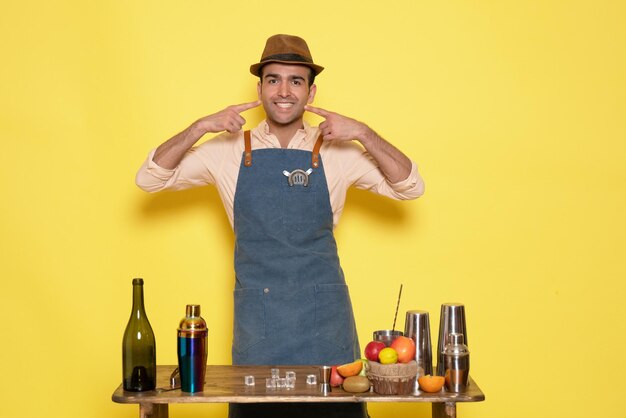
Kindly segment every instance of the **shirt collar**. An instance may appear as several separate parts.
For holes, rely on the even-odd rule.
[[[296,131],[294,136],[289,143],[287,149],[300,149],[304,147],[306,143],[310,142],[312,138],[316,139],[317,128],[312,127],[303,119],[303,128]],[[257,128],[260,140],[268,147],[276,148],[280,148],[280,144],[276,136],[270,132],[268,123],[264,119],[258,126]]]

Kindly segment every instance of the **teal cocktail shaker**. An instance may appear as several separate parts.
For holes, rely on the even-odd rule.
[[[208,329],[205,321],[200,315],[200,305],[186,305],[186,315],[180,322],[178,329],[178,362],[181,381],[181,390],[184,392],[202,392],[204,388],[206,366],[208,351]]]

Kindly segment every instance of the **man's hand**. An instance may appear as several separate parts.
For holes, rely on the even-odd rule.
[[[389,182],[394,183],[404,180],[408,177],[411,171],[412,164],[408,157],[391,144],[381,137],[364,123],[358,121],[333,112],[307,105],[304,110],[317,114],[326,120],[319,125],[320,131],[325,141],[345,141],[358,140],[365,148],[377,163],[380,169]]]
[[[257,100],[257,101],[230,106],[214,114],[205,117],[198,120],[195,124],[202,133],[217,133],[223,131],[234,133],[241,130],[246,121],[240,114],[245,111],[258,106],[262,103]]]
[[[246,121],[240,114],[245,111],[261,105],[260,101],[252,102],[230,106],[221,111],[198,120],[186,129],[159,146],[154,154],[153,161],[160,166],[167,169],[174,169],[180,162],[187,151],[205,134],[210,132],[215,133],[226,131],[233,133],[238,132],[242,128]]]
[[[319,108],[307,105],[304,110],[317,114],[326,120],[319,125],[320,131],[325,141],[345,141],[358,140],[362,142],[371,129],[363,123],[351,118]]]

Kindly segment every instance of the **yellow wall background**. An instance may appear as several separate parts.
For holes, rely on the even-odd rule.
[[[175,329],[187,303],[200,303],[210,328],[210,364],[230,362],[233,237],[215,191],[209,188],[150,196],[134,186],[134,174],[150,149],[199,118],[229,105],[255,99],[255,81],[246,68],[259,58],[266,38],[275,33],[299,34],[309,41],[315,60],[328,68],[318,79],[317,105],[365,121],[418,162],[428,188],[422,200],[395,203],[364,192],[351,192],[337,236],[363,345],[375,329],[391,327],[399,284],[405,284],[400,310],[427,309],[435,346],[441,302],[465,302],[473,373],[488,401],[458,406],[460,417],[585,417],[619,415],[625,384],[626,208],[626,7],[623,1],[318,1],[314,2],[118,1],[22,1],[3,4],[0,20],[0,217],[1,417],[136,417],[137,407],[112,403],[109,397],[121,380],[121,337],[131,309],[131,278],[144,276],[147,311],[156,334],[159,364],[176,363]],[[428,416],[429,405],[370,405],[372,417]],[[172,417],[225,416],[224,405],[172,406]],[[251,127],[263,117],[257,109],[246,114]]]

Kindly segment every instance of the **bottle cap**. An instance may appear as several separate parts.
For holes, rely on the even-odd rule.
[[[132,282],[133,285],[143,285],[144,283],[142,278],[134,278]]]

